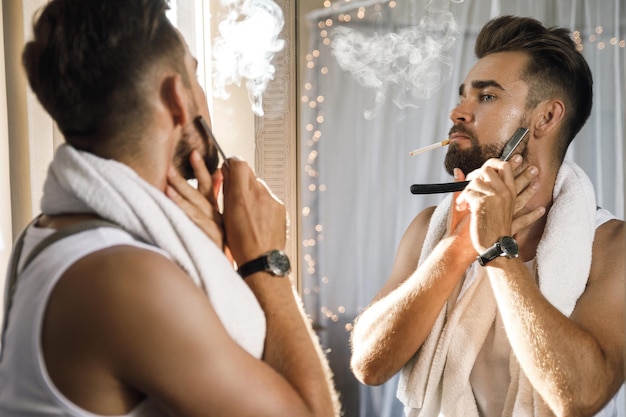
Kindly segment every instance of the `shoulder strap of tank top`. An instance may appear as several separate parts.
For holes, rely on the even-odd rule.
[[[20,257],[23,247],[26,231],[40,219],[41,215],[39,215],[22,230],[15,242],[13,252],[9,261],[5,297],[4,318],[0,349],[0,361],[1,361],[5,335],[8,324],[8,319],[13,297],[17,287],[18,275],[20,271],[18,270]],[[109,227],[124,230],[121,226],[106,220],[100,219],[95,219],[78,223],[59,229],[39,242],[28,255],[22,266],[21,270],[23,270],[46,248],[57,241],[72,235],[85,231],[101,227]],[[132,234],[131,235],[138,240],[143,240]]]

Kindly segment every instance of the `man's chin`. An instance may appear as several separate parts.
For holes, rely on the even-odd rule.
[[[459,157],[449,157],[447,155],[444,164],[446,171],[452,176],[454,168],[459,168],[466,175],[482,166],[486,160],[482,159],[467,158]]]
[[[465,175],[479,168],[490,158],[498,157],[502,150],[496,145],[472,146],[467,149],[462,149],[455,143],[448,148],[444,163],[446,170],[450,175],[453,175],[453,169],[458,168],[462,170]]]

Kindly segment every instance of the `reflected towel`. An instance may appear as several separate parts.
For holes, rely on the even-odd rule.
[[[495,300],[483,268],[478,267],[476,262],[469,268],[458,299],[448,302],[441,311],[427,339],[415,355],[403,368],[398,388],[398,398],[403,402],[408,417],[423,416],[470,417],[479,415],[469,380],[473,365],[495,316]],[[595,218],[596,204],[592,184],[581,168],[569,161],[564,161],[558,173],[553,194],[554,203],[548,214],[546,227],[536,254],[539,287],[547,300],[566,316],[570,317],[578,299],[585,289],[591,265],[592,244],[595,231]],[[535,401],[535,393],[512,353],[511,358],[511,384],[508,391],[504,412],[504,416],[532,416],[540,402]],[[424,243],[420,263],[429,255],[445,233],[452,195],[448,197],[435,209]]]

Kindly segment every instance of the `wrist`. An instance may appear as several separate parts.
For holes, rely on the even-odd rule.
[[[291,265],[288,257],[282,250],[272,250],[267,252],[266,252],[257,257],[239,265],[237,272],[244,279],[251,275],[259,272],[263,272],[275,277],[285,277],[291,272]]]
[[[456,263],[462,264],[468,266],[473,262],[474,262],[478,253],[469,240],[453,236],[441,240],[444,245],[443,249],[446,254],[451,254]]]
[[[476,258],[481,266],[485,266],[489,263],[499,258],[512,259],[518,257],[519,253],[519,248],[517,242],[513,237],[504,235],[496,240],[493,245],[480,252]]]
[[[261,307],[266,313],[272,310],[284,308],[286,305],[290,304],[296,300],[295,295],[295,290],[290,278],[286,277],[283,279],[277,279],[266,272],[258,272],[248,276],[244,281],[254,294]]]

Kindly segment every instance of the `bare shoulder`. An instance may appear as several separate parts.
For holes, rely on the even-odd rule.
[[[604,266],[613,267],[615,261],[619,267],[620,263],[623,269],[626,245],[626,229],[624,221],[614,219],[603,224],[596,230],[593,248],[592,268],[603,268]]]
[[[596,229],[592,252],[592,263],[586,290],[578,304],[584,306],[588,303],[594,304],[597,309],[614,308],[624,309],[624,285],[626,277],[626,231],[623,220],[612,220],[605,223]]]
[[[611,220],[597,228],[593,245],[592,264],[588,281],[584,294],[580,298],[572,315],[572,319],[593,336],[603,350],[607,363],[607,368],[612,370],[615,388],[623,382],[625,336],[624,321],[626,295],[624,290],[626,277],[626,236],[624,222],[619,220]]]
[[[626,230],[624,222],[620,220],[610,220],[596,229],[592,254],[592,264],[588,284],[588,289],[600,288],[608,292],[616,291],[615,296],[624,295],[623,291],[626,274]],[[621,297],[621,303],[623,303],[623,297]],[[622,291],[617,291],[619,287]]]
[[[410,262],[419,260],[419,256],[426,236],[431,219],[436,207],[432,206],[421,211],[413,220],[409,225],[403,236],[399,246],[396,262],[403,257],[407,257],[412,261]]]
[[[157,252],[133,246],[120,245],[97,251],[79,260],[66,271],[53,290],[47,306],[42,333],[42,348],[48,371],[55,384],[66,397],[83,408],[101,414],[126,414],[141,397],[149,393],[158,396],[170,386],[161,376],[176,360],[166,360],[166,355],[180,349],[180,343],[188,342],[190,352],[197,346],[207,347],[206,341],[195,337],[201,330],[228,339],[206,296],[174,262]]]
[[[103,308],[107,310],[112,310],[119,306],[114,305],[109,297],[121,296],[130,292],[136,292],[138,302],[148,294],[157,292],[164,285],[180,285],[183,281],[175,278],[182,272],[173,262],[157,252],[129,245],[118,245],[94,252],[78,260],[65,272],[54,289],[51,299],[51,305],[59,298],[65,299],[69,306],[81,307]],[[161,285],[145,285],[149,283],[155,284],[161,280]]]
[[[422,250],[423,245],[431,219],[436,207],[432,206],[423,210],[414,218],[405,231],[399,244],[391,273],[386,283],[381,289],[374,299],[375,301],[383,297],[397,287],[409,277],[414,272],[417,267]]]
[[[108,314],[110,310],[117,311],[124,311],[125,301],[135,300],[134,306],[139,306],[142,301],[166,296],[168,291],[177,288],[186,288],[190,290],[195,288],[192,282],[176,264],[163,255],[152,250],[126,245],[119,245],[97,251],[82,258],[75,263],[66,271],[54,290],[51,301],[60,296],[64,298],[71,296],[69,300],[64,300],[71,306],[83,308],[100,308]]]
[[[404,234],[400,246],[408,246],[412,247],[412,251],[419,249],[417,252],[421,252],[421,248],[425,239],[432,216],[436,208],[435,205],[424,209],[412,220]]]
[[[69,326],[82,331],[73,333],[72,339],[83,338],[78,341],[83,348],[109,356],[108,361],[124,361],[129,352],[136,354],[141,353],[132,349],[141,349],[137,335],[148,338],[153,336],[152,332],[166,332],[170,330],[163,319],[183,315],[188,311],[210,309],[209,299],[174,262],[161,254],[154,251],[133,246],[118,245],[95,252],[79,260],[67,270],[52,292],[46,314],[47,326],[58,326],[60,331]]]
[[[430,206],[421,211],[414,219],[411,224],[409,228],[414,227],[427,228],[429,224],[433,214],[437,206]]]

